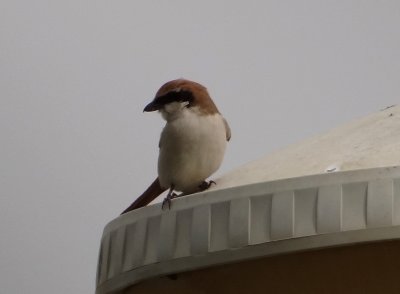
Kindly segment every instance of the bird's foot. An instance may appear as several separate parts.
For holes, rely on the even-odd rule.
[[[168,193],[168,194],[164,199],[162,203],[162,210],[164,210],[167,204],[168,207],[168,211],[171,207],[171,203],[173,198],[177,197],[177,194],[176,194],[172,192],[173,193]]]
[[[208,181],[210,182],[204,181],[199,185],[200,192],[201,191],[207,190],[212,184],[213,184],[217,185],[216,184],[213,180]]]

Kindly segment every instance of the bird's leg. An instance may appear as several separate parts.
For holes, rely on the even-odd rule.
[[[173,192],[174,188],[174,184],[173,186],[172,184],[167,195],[164,199],[162,203],[162,210],[164,210],[165,203],[166,204],[168,204],[168,209],[172,208],[171,207],[171,199],[175,198],[176,196],[177,195]]]
[[[216,184],[214,181],[210,180],[209,182],[205,181],[202,182],[199,186],[200,191],[202,191],[206,190],[213,184],[217,185]]]
[[[174,198],[187,195],[186,193],[182,193],[178,195],[172,191],[174,191],[174,185],[171,185],[171,186],[167,195],[164,199],[162,203],[162,209],[163,211],[167,204],[169,210],[171,207],[171,200]],[[217,184],[213,181],[211,180],[209,181],[203,181],[198,187],[200,190],[201,191],[207,190],[212,184]]]

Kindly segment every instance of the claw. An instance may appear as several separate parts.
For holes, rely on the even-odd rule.
[[[199,185],[200,190],[202,191],[206,190],[213,184],[217,185],[216,184],[213,180],[208,181],[210,182],[204,181]]]
[[[171,207],[171,198],[166,197],[166,199],[165,197],[162,203],[162,210],[163,210],[165,209],[165,205],[168,204],[168,209],[172,208]]]
[[[167,195],[164,199],[162,203],[162,210],[164,210],[165,205],[168,204],[168,208],[170,211],[171,206],[171,202],[173,201],[170,201],[178,195],[173,192],[174,186],[171,186],[171,187]]]

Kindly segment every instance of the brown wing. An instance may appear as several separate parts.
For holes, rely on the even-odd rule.
[[[167,189],[161,187],[158,178],[156,178],[156,180],[149,186],[147,190],[143,192],[143,194],[138,197],[132,204],[121,213],[121,215],[135,209],[145,206],[155,199],[156,198]]]

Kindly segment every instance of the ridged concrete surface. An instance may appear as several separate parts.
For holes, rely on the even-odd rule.
[[[109,291],[122,288],[144,279],[161,275],[256,257],[305,249],[400,237],[400,175],[400,168],[396,167],[330,173],[255,184],[222,190],[210,191],[191,196],[179,198],[173,201],[171,210],[162,211],[158,204],[131,212],[112,221],[104,230],[98,264],[97,293],[109,293]],[[390,232],[381,234],[375,228],[391,228]]]

